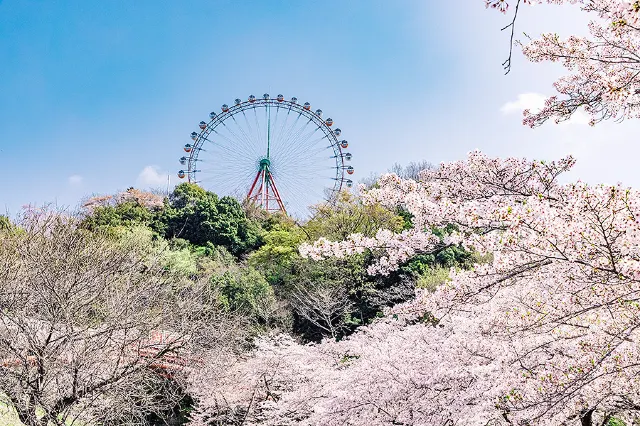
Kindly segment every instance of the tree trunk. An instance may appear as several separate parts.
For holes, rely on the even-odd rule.
[[[593,426],[593,409],[590,409],[583,414],[580,420],[581,420],[581,426]]]

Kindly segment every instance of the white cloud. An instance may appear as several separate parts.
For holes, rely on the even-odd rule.
[[[165,171],[161,171],[159,167],[154,165],[147,166],[140,172],[136,181],[136,186],[139,188],[144,188],[165,186],[167,183],[167,174]]]
[[[587,125],[591,122],[591,118],[585,111],[581,110],[578,110],[573,113],[571,117],[567,122],[569,124]]]
[[[503,114],[510,114],[520,112],[520,114],[523,110],[528,109],[532,112],[538,111],[544,107],[544,104],[547,97],[544,95],[537,93],[522,93],[524,94],[519,94],[516,101],[511,101],[504,104],[500,109]]]
[[[78,186],[82,184],[84,178],[82,176],[75,174],[68,177],[68,183],[73,186]]]

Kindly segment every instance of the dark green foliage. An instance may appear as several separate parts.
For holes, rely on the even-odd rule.
[[[400,269],[407,273],[411,273],[417,276],[428,273],[435,267],[443,267],[447,268],[456,267],[466,268],[470,266],[473,261],[472,253],[458,246],[450,246],[441,250],[434,254],[424,254],[416,255]]]
[[[438,265],[445,267],[468,267],[470,262],[472,258],[472,253],[458,246],[450,246],[438,252],[436,256],[436,261]]]
[[[384,308],[390,306],[408,301],[415,296],[415,279],[409,274],[399,271],[385,276],[376,276],[372,281],[372,286],[369,291],[363,292],[359,300],[359,310],[363,321],[368,322],[380,314]]]
[[[257,223],[248,219],[241,205],[233,197],[220,197],[191,183],[183,183],[176,187],[167,204],[160,214],[159,219],[155,225],[156,230],[168,238],[182,238],[195,245],[205,246],[209,243],[227,247],[233,254],[238,255],[256,247],[260,244],[260,229]]]
[[[401,208],[400,208],[396,211],[397,215],[401,217],[403,221],[402,229],[404,230],[411,229],[413,226],[413,215],[406,210]]]
[[[285,277],[279,293],[282,297],[289,298],[294,291],[301,286],[306,288],[315,287],[324,290],[328,287],[344,290],[335,294],[342,294],[350,301],[350,308],[347,313],[334,321],[331,327],[341,330],[341,335],[350,334],[360,325],[367,324],[381,315],[385,307],[404,302],[415,296],[415,281],[410,273],[400,272],[393,273],[387,276],[371,276],[366,271],[367,266],[372,260],[369,256],[357,255],[344,259],[328,259],[321,261],[315,261],[307,259],[299,259],[291,265],[291,269]],[[317,341],[326,336],[326,331],[307,319],[295,313],[297,301],[291,300],[294,312],[293,330],[307,340]]]
[[[189,249],[193,246],[187,240],[180,238],[172,238],[167,240],[169,244],[170,249],[177,251],[185,249]],[[206,247],[196,247],[195,250],[201,251],[201,254],[206,255]]]
[[[460,246],[448,246],[432,254],[424,254],[416,255],[401,268],[402,271],[418,276],[430,273],[434,268],[449,268],[453,267],[462,268],[466,268],[471,267],[475,260],[473,254]],[[447,235],[457,230],[456,225],[448,225],[443,228],[433,228],[431,231],[442,239]]]
[[[266,325],[271,321],[272,307],[275,303],[275,298],[273,289],[267,282],[262,274],[255,270],[250,268],[241,268],[243,269],[230,270],[219,275],[215,275],[210,278],[211,286],[220,293],[220,302],[227,309],[231,311],[240,313],[259,324]]]
[[[10,230],[12,227],[13,226],[11,222],[8,217],[4,216],[5,215],[0,215],[0,231],[5,230]]]
[[[153,220],[155,215],[152,211],[134,201],[127,201],[113,206],[101,206],[94,209],[93,213],[84,219],[83,224],[87,229],[93,230],[118,227],[132,227],[138,225],[149,225]]]

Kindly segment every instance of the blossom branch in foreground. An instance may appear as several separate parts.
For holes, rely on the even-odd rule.
[[[536,0],[522,3],[581,4],[581,10],[593,14],[596,20],[590,22],[588,28],[590,37],[571,36],[564,40],[554,33],[545,34],[523,46],[523,53],[532,62],[550,61],[560,63],[571,72],[557,80],[553,85],[561,96],[551,96],[546,102],[542,110],[534,112],[528,110],[524,111],[524,124],[533,127],[538,126],[551,119],[557,123],[568,120],[578,111],[582,109],[591,116],[590,125],[609,119],[621,120],[640,117],[640,58],[639,54],[640,40],[640,5],[639,1],[619,0],[592,0],[587,2],[579,0]],[[502,0],[486,0],[485,4],[506,14],[509,2]],[[505,27],[513,30],[518,8],[516,7],[512,23]],[[510,64],[511,50],[507,63],[507,69]],[[512,37],[510,48],[514,45]],[[515,3],[519,6],[520,0]]]

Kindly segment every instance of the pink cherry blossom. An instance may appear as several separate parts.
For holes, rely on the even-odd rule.
[[[577,111],[583,110],[590,115],[592,125],[607,119],[640,118],[640,59],[638,55],[640,44],[640,2],[636,0],[535,0],[521,3],[578,4],[582,11],[593,14],[594,19],[588,25],[589,37],[570,36],[564,40],[554,33],[543,34],[522,47],[523,54],[532,62],[548,61],[561,63],[570,73],[557,79],[554,86],[559,95],[550,97],[540,111],[525,111],[523,123],[534,128],[550,119],[557,123],[568,119]],[[506,13],[510,2],[488,0],[485,4]],[[512,23],[506,26],[514,31],[520,0],[512,0],[516,7]],[[505,62],[507,70],[510,65],[510,56]]]

